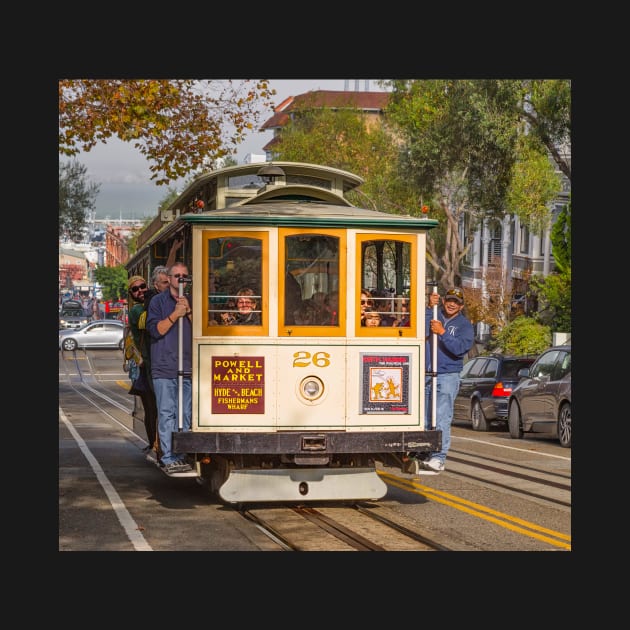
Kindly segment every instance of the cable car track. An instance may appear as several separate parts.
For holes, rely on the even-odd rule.
[[[330,505],[317,507],[300,505],[277,507],[254,506],[239,510],[243,517],[255,523],[258,528],[275,541],[286,551],[450,551],[450,549],[386,516],[386,508],[365,503],[358,503],[351,505]]]

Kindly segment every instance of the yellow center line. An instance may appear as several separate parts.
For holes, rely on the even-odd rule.
[[[414,480],[403,479],[382,471],[377,472],[390,485],[419,494],[428,499],[444,504],[471,515],[496,524],[509,530],[564,549],[571,550],[571,537],[567,535],[535,524],[490,508],[423,485]]]

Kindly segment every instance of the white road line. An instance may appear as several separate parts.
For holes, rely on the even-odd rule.
[[[562,456],[535,451],[530,448],[523,448],[515,447],[477,439],[451,435],[451,440],[460,440],[489,445],[500,448],[508,449],[543,456],[559,459],[567,461],[571,461],[571,457]]]
[[[133,546],[136,551],[154,551],[148,543],[144,537],[140,532],[138,524],[134,520],[115,489],[105,474],[97,459],[93,455],[82,438],[69,421],[60,407],[59,414],[61,420],[74,438],[83,454],[92,468],[99,482],[103,488],[113,508],[115,513]]]

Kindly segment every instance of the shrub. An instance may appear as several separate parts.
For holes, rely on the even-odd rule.
[[[503,328],[488,344],[488,349],[502,352],[506,354],[522,355],[523,354],[539,354],[544,350],[551,346],[552,340],[552,335],[550,327],[539,323],[532,318],[524,316],[519,316]]]

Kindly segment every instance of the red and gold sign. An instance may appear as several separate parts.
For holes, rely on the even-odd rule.
[[[264,357],[255,357],[213,356],[212,361],[212,414],[264,414]]]

